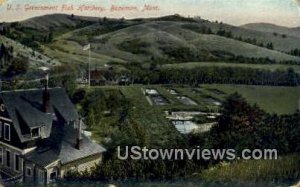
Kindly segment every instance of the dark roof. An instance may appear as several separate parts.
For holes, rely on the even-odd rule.
[[[76,142],[76,138],[77,130],[71,126],[65,125],[62,129],[58,128],[56,132],[54,130],[52,136],[56,136],[56,139],[50,137],[49,141],[43,143],[43,145],[32,152],[25,155],[25,159],[33,162],[43,167],[45,167],[52,163],[56,161],[60,161],[62,165],[74,161],[78,159],[97,154],[107,151],[103,147],[96,143],[92,142],[89,138],[82,134],[82,144],[80,149],[75,149]]]
[[[5,104],[9,116],[12,120],[15,129],[19,137],[21,142],[24,142],[32,140],[30,133],[30,129],[37,127],[41,128],[41,138],[47,138],[50,136],[52,125],[55,120],[61,119],[65,122],[74,121],[79,118],[78,114],[74,106],[71,102],[66,92],[63,88],[53,88],[49,89],[49,93],[50,97],[48,110],[47,113],[43,112],[43,89],[20,90],[12,91],[4,91],[0,94],[4,104]]]
[[[90,73],[91,79],[94,80],[106,80],[106,78],[104,76],[105,73],[103,71],[97,70],[91,70]]]

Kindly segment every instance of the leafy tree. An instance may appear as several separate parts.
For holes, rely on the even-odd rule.
[[[47,42],[50,43],[53,41],[53,31],[50,31],[48,35],[48,37]]]
[[[29,66],[29,62],[28,58],[14,58],[11,64],[6,71],[5,75],[9,77],[12,77],[16,75],[23,74],[27,72]]]
[[[272,41],[270,44],[269,42],[266,46],[266,48],[273,50],[274,48]]]
[[[237,150],[239,154],[244,149],[277,149],[279,154],[291,153],[299,150],[300,146],[295,141],[299,139],[295,137],[295,133],[298,133],[300,129],[299,119],[299,112],[290,116],[286,116],[271,115],[266,113],[257,106],[248,104],[245,99],[241,97],[242,96],[236,93],[229,96],[224,103],[221,115],[216,126],[210,131],[208,139],[205,144],[211,148],[231,148]]]

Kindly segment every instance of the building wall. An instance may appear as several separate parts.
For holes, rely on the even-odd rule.
[[[7,145],[5,145],[0,142],[0,155],[2,155],[2,161],[0,161],[0,167],[6,171],[12,172],[10,173],[12,174],[21,174],[23,171],[23,161],[22,154],[20,150],[17,150]],[[19,170],[16,170],[16,155],[20,156],[19,157],[18,166],[19,164]],[[7,151],[10,152],[10,156],[9,160],[10,164],[8,167],[7,161],[8,157],[7,156]]]
[[[34,169],[35,171],[35,164],[30,162],[26,162],[25,160],[24,165],[23,176],[24,182],[28,183],[32,183],[34,180],[35,174]],[[30,175],[28,175],[27,170],[29,169],[31,170]]]
[[[78,160],[62,165],[60,171],[60,178],[64,178],[68,171],[75,171],[82,172],[86,170],[89,171],[98,164],[100,164],[102,160],[102,155],[100,154],[95,154],[97,155],[92,155],[88,157]]]
[[[46,181],[47,175],[47,171],[46,169],[35,164],[33,162],[25,161],[24,163],[23,178],[23,182],[31,184],[37,183],[35,184],[45,184],[48,182]],[[29,175],[28,170],[30,170],[30,174]]]
[[[102,161],[102,155],[100,154],[95,154],[97,155],[92,155],[88,157],[71,162],[64,165],[60,165],[60,163],[56,162],[45,168],[42,168],[35,164],[31,162],[27,161],[24,162],[24,173],[23,171],[24,178],[24,182],[27,183],[50,184],[48,183],[55,182],[55,179],[51,179],[51,175],[52,173],[56,173],[56,178],[64,178],[68,171],[77,171],[82,172],[86,170],[89,171],[98,164]],[[27,175],[27,171],[28,167],[31,171],[31,175],[29,176]]]
[[[46,180],[46,182],[47,184],[53,182],[58,178],[59,178],[60,173],[59,168],[59,166],[53,166],[55,167],[48,168],[45,176]],[[52,179],[54,178],[51,178],[51,174],[54,173],[56,174],[56,178]]]

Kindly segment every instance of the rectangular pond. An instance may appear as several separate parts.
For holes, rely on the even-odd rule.
[[[195,101],[186,96],[179,96],[177,97],[176,97],[182,104],[187,105],[198,105]]]
[[[152,101],[153,104],[161,106],[169,104],[168,103],[168,102],[163,96],[159,95],[151,95],[153,96],[149,96]]]
[[[200,124],[196,124],[195,122],[188,120],[189,121],[173,120],[172,123],[178,131],[179,132],[182,134],[188,134],[194,132],[202,133],[210,131],[210,130],[215,123],[216,122],[210,123]]]

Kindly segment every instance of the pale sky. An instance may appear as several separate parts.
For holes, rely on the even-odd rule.
[[[46,14],[61,13],[90,16],[101,17],[105,16],[110,17],[123,17],[127,18],[146,17],[155,17],[177,13],[186,16],[200,16],[205,19],[213,21],[216,20],[235,25],[240,25],[248,23],[261,22],[265,22],[292,27],[300,27],[300,0],[62,0],[0,0],[0,22],[6,21],[6,22],[22,20],[32,17]],[[81,12],[76,9],[81,5],[101,6],[107,9],[103,12],[91,11],[87,11]],[[110,12],[111,5],[122,6],[134,6],[138,7],[138,11],[126,11]],[[25,8],[27,7],[34,6],[58,6],[57,10],[43,11],[37,10],[31,11]],[[141,12],[145,4],[159,7],[158,11]],[[60,10],[63,4],[73,5],[73,10],[64,11]],[[21,9],[17,10],[6,10],[9,4],[13,5],[13,9],[15,9],[19,3]]]

